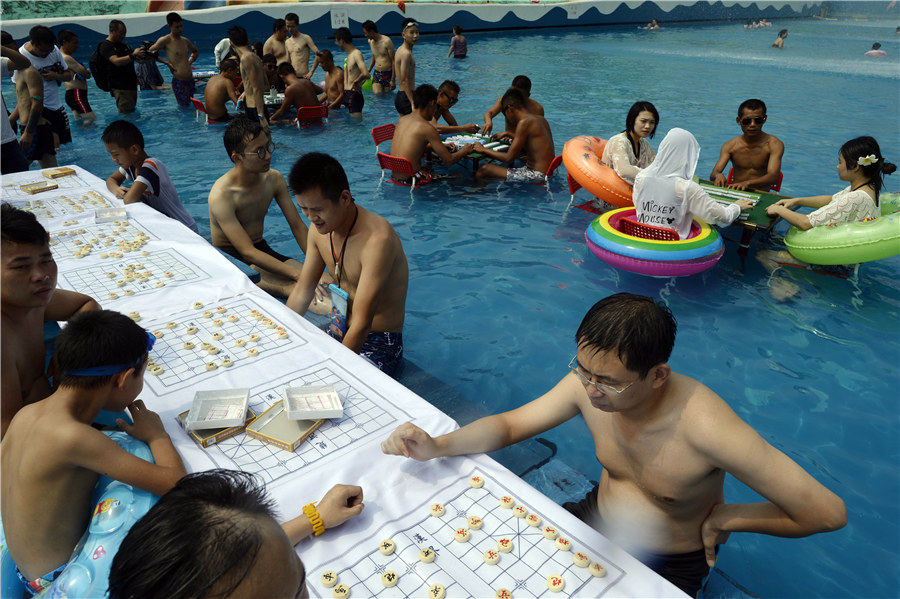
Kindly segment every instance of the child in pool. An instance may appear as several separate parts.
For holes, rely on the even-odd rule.
[[[616,171],[617,175],[632,185],[637,174],[652,163],[656,156],[647,138],[653,138],[658,127],[659,117],[657,110],[651,102],[639,101],[633,104],[626,117],[626,128],[620,133],[611,137],[604,147],[602,161]]]
[[[896,165],[886,162],[875,139],[867,135],[846,141],[839,151],[837,170],[839,178],[850,185],[832,196],[826,195],[785,199],[777,202],[766,209],[768,216],[779,216],[790,224],[803,230],[833,223],[851,222],[881,216],[879,198],[883,183],[883,175],[894,173]],[[771,274],[781,265],[810,266],[784,251],[763,250],[756,257]],[[770,289],[778,300],[796,295],[797,287],[785,281],[770,280]],[[809,214],[794,212],[792,207],[802,207],[816,208]]]
[[[143,388],[143,375],[155,337],[122,314],[104,309],[76,314],[56,339],[56,356],[61,374],[57,390],[44,400],[23,407],[13,419],[0,445],[0,506],[9,553],[18,567],[19,577],[33,596],[45,589],[62,570],[91,519],[91,496],[99,473],[158,495],[170,490],[187,472],[158,415],[134,400]],[[133,426],[120,419],[116,422],[125,432],[149,444],[155,463],[143,461],[90,425],[101,409],[119,412],[127,407],[132,415]]]

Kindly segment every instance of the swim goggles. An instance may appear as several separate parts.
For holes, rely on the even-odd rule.
[[[71,376],[108,376],[120,373],[131,368],[138,368],[142,363],[146,354],[150,352],[156,342],[156,338],[151,332],[145,332],[147,339],[146,351],[136,362],[128,364],[108,365],[91,367],[87,368],[69,371],[64,371],[63,374]]]
[[[410,27],[414,26],[418,27],[418,23],[417,22],[413,20],[408,23],[407,24],[403,29],[403,31],[404,31]]]

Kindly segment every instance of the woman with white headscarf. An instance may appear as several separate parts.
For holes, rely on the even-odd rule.
[[[738,200],[730,206],[724,207],[714,201],[703,188],[692,180],[699,158],[700,146],[691,133],[679,128],[671,129],[660,144],[655,161],[636,176],[633,191],[633,196],[637,220],[642,223],[676,230],[680,240],[687,238],[690,232],[691,222],[694,217],[709,223],[724,226],[728,225],[737,218],[742,210],[748,210],[753,206],[749,200]]]

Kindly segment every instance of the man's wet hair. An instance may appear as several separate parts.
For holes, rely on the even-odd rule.
[[[166,16],[166,21],[168,26],[172,26],[174,24],[178,23],[183,22],[182,17],[176,12],[169,12]]]
[[[738,110],[738,117],[741,117],[744,111],[745,110],[752,111],[761,109],[764,115],[768,114],[766,104],[762,100],[758,99],[748,99],[741,103]]]
[[[313,189],[318,189],[322,195],[333,203],[337,203],[343,191],[349,189],[349,183],[345,171],[341,165],[335,158],[328,154],[317,152],[310,152],[300,157],[293,166],[288,177],[289,185],[296,196]]]
[[[278,75],[283,76],[290,74],[296,74],[295,70],[290,62],[283,62],[278,65],[277,69]]]
[[[104,130],[101,139],[104,144],[114,144],[123,149],[128,149],[134,144],[144,150],[144,138],[141,132],[136,125],[129,121],[123,120],[117,120],[109,124]]]
[[[659,126],[659,115],[657,110],[652,103],[645,101],[638,101],[633,104],[628,113],[626,119],[626,127],[625,132],[629,134],[633,129],[636,121],[640,113],[644,111],[650,112],[653,116],[656,122],[654,128],[649,137],[653,138]]]
[[[18,48],[13,37],[9,32],[5,31],[0,31],[0,46],[11,47],[15,49]]]
[[[286,23],[285,19],[279,19],[281,18],[277,19],[273,22],[273,33],[286,27]]]
[[[232,69],[236,71],[239,67],[238,63],[235,59],[227,58],[228,59],[223,59],[220,63],[219,67],[221,72],[224,72],[228,70],[232,70]]]
[[[241,26],[235,25],[228,30],[228,34],[229,40],[233,45],[242,47],[250,45],[246,30]]]
[[[377,26],[374,21],[370,20],[366,20],[362,25],[363,31],[369,31],[377,33],[378,31]]]
[[[438,91],[433,85],[427,84],[422,84],[415,88],[413,92],[413,103],[416,108],[425,107],[428,103],[436,100],[438,95]]]
[[[353,36],[348,27],[339,27],[335,32],[335,40],[349,43],[352,42]]]
[[[290,21],[295,22],[299,24],[299,18],[297,14],[292,12],[291,13],[287,13],[284,18],[285,22]]]
[[[114,19],[109,22],[109,32],[112,33],[117,32],[121,27],[125,27],[125,23],[118,19]]]
[[[260,519],[275,517],[275,506],[254,474],[244,472],[224,470],[211,470],[186,475],[169,491],[131,528],[114,557],[109,575],[109,599],[195,599],[229,596],[250,573],[265,541],[260,528]]]
[[[240,153],[244,151],[248,143],[257,137],[264,131],[258,119],[252,119],[244,115],[239,115],[230,121],[225,130],[223,139],[226,150],[230,160],[234,153]]]
[[[55,341],[56,350],[55,355],[60,371],[59,382],[60,386],[87,390],[100,388],[109,383],[115,375],[87,376],[78,376],[67,374],[67,372],[103,366],[134,364],[136,375],[141,374],[146,363],[147,355],[147,332],[130,318],[121,313],[109,310],[92,310],[79,313],[72,317],[65,328],[60,332]]]
[[[452,30],[454,34],[458,35],[462,33],[463,32],[463,28],[459,25],[454,25],[454,26]]]
[[[415,18],[407,17],[401,23],[401,34],[411,25],[418,27],[418,22]]]
[[[32,44],[41,46],[50,45],[55,45],[57,40],[56,36],[50,28],[42,25],[38,25],[31,28],[29,32],[29,39]]]
[[[445,80],[439,85],[438,92],[448,90],[453,91],[457,94],[461,93],[460,92],[460,87],[455,81],[451,80]]]
[[[15,207],[8,202],[4,202],[0,208],[0,241],[21,244],[44,246],[49,243],[49,235],[47,230],[42,226],[33,213]]]
[[[504,94],[501,99],[501,109],[504,110],[509,106],[513,106],[519,108],[525,108],[525,96],[521,90],[511,86]]]
[[[574,336],[578,347],[598,353],[613,351],[629,371],[637,372],[643,380],[654,366],[668,361],[674,345],[677,328],[676,320],[668,307],[648,297],[627,293],[617,293],[597,302],[587,313]]]
[[[530,92],[532,85],[531,79],[524,75],[518,75],[513,79],[510,87],[518,89],[526,93],[526,94],[530,94]]]
[[[322,58],[326,58],[332,61],[333,63],[333,55],[330,50],[326,49],[321,49],[315,54],[319,57]]]
[[[268,53],[263,55],[261,60],[265,64],[270,64],[274,65],[277,64],[277,59],[274,53]]]
[[[69,30],[63,29],[58,32],[57,37],[58,43],[61,45],[67,44],[68,42],[78,38],[77,34]]]

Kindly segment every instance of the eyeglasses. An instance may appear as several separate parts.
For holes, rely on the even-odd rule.
[[[448,100],[449,104],[451,107],[455,105],[459,100],[458,96],[454,98],[445,92],[441,92]]]
[[[269,143],[256,149],[255,151],[249,153],[256,154],[261,160],[265,159],[266,155],[272,155],[274,149],[274,145],[271,141]],[[241,155],[247,155],[247,152],[242,152]]]
[[[574,356],[568,365],[569,369],[576,374],[576,375],[585,386],[592,385],[598,390],[607,395],[617,395],[623,393],[634,384],[637,380],[633,381],[621,389],[617,389],[609,385],[592,381],[581,372],[580,366],[577,362],[577,356]]]
[[[740,120],[740,123],[744,126],[746,126],[753,122],[760,125],[766,121],[767,116],[759,116],[755,117],[746,117]]]

